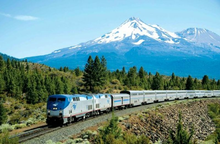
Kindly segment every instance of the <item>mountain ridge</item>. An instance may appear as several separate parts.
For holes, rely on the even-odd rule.
[[[192,71],[190,67],[194,67],[200,70],[204,67],[203,61],[209,61],[205,67],[213,69],[213,65],[219,64],[220,60],[220,45],[217,44],[220,42],[220,36],[206,29],[191,28],[175,33],[168,31],[157,25],[152,25],[146,24],[138,18],[132,17],[131,18],[122,23],[120,26],[105,34],[100,37],[94,39],[77,45],[71,46],[61,49],[59,49],[47,55],[26,58],[31,61],[36,62],[43,63],[57,68],[61,66],[67,66],[71,68],[74,68],[78,66],[83,69],[89,55],[96,56],[94,55],[105,56],[108,62],[108,67],[113,70],[122,68],[124,66],[127,68],[134,66],[141,66],[146,67],[150,71],[155,72],[159,69],[162,74],[165,71],[172,73],[173,72],[177,73],[180,72],[182,76],[194,75],[194,77],[202,77],[206,71],[200,73]],[[186,63],[189,66],[189,71],[182,73],[181,67],[186,68]],[[219,76],[213,73],[212,77],[219,78]],[[214,68],[214,70],[220,70],[219,68]],[[179,64],[175,63],[178,61],[182,63]],[[205,40],[208,36],[209,40]],[[176,69],[177,66],[180,69]],[[168,70],[162,70],[167,68]],[[164,69],[163,65],[166,66]],[[149,68],[149,63],[151,63]]]

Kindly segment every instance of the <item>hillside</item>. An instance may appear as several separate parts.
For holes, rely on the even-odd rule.
[[[211,90],[220,89],[220,80],[211,79],[206,75],[201,80],[188,76],[187,78],[176,76],[174,73],[170,76],[161,75],[157,72],[154,76],[151,72],[146,72],[142,66],[139,70],[135,67],[130,68],[127,73],[124,68],[112,72],[103,67],[101,72],[97,67],[103,66],[107,63],[103,56],[100,61],[98,57],[96,57],[94,62],[90,56],[91,64],[91,68],[87,62],[86,67],[90,67],[91,74],[86,69],[82,71],[78,68],[71,70],[67,67],[62,67],[58,70],[41,64],[24,61],[23,62],[9,59],[5,62],[0,55],[0,96],[2,107],[1,105],[2,118],[0,124],[4,124],[0,128],[0,130],[6,127],[9,130],[21,128],[40,122],[45,122],[46,110],[46,101],[49,95],[58,94],[94,93],[118,93],[122,90],[129,90],[127,89],[136,90],[182,90],[186,89],[190,90],[197,89],[207,89]],[[94,89],[90,89],[86,83],[86,79],[85,75],[89,76],[93,82],[91,86]]]
[[[144,135],[147,138],[153,143],[166,143],[170,136],[170,131],[175,132],[177,131],[177,126],[179,119],[179,113],[181,112],[182,116],[182,120],[183,128],[188,132],[193,129],[194,133],[192,138],[195,143],[203,143],[201,144],[210,143],[215,143],[215,133],[216,128],[215,124],[209,115],[210,111],[209,110],[210,105],[214,105],[215,104],[219,106],[220,100],[218,99],[204,99],[202,100],[192,100],[182,101],[170,102],[166,104],[156,104],[158,105],[147,109],[144,109],[140,112],[122,116],[118,117],[118,127],[122,129],[122,133],[125,134],[124,139],[131,141],[135,141],[139,136],[139,138]],[[78,142],[76,141],[83,142],[89,141],[92,143],[96,143],[95,139],[99,137],[106,125],[106,123],[99,123],[98,125],[88,128],[79,134],[71,136],[65,142]],[[112,141],[116,141],[113,138]]]
[[[11,130],[29,126],[33,124],[46,121],[46,101],[49,95],[64,93],[69,94],[73,93],[77,93],[77,83],[83,73],[80,70],[70,70],[66,67],[62,68],[59,70],[40,64],[23,61],[18,61],[14,59],[10,60],[8,57],[7,61],[4,61],[2,56],[0,56],[0,105],[1,105],[0,109],[1,114],[0,123],[0,133],[5,128],[11,131]],[[78,72],[76,76],[76,71]]]
[[[219,98],[213,98],[211,99],[205,99],[176,101],[157,104],[152,104],[123,110],[115,111],[114,113],[115,117],[110,114],[103,115],[95,118],[95,121],[90,120],[86,120],[83,124],[74,125],[65,129],[66,130],[60,130],[51,134],[46,135],[39,137],[42,139],[53,144],[57,142],[68,143],[101,143],[100,140],[103,135],[107,136],[109,133],[104,131],[107,129],[107,126],[110,126],[109,131],[113,130],[117,130],[121,131],[117,133],[113,133],[113,135],[121,134],[119,138],[112,137],[108,139],[106,143],[111,144],[116,142],[125,144],[128,143],[134,143],[139,138],[143,140],[144,138],[146,144],[150,143],[154,143],[158,144],[165,143],[169,139],[169,135],[170,131],[175,132],[177,131],[177,125],[179,122],[179,117],[180,111],[182,116],[182,129],[186,130],[188,134],[193,129],[194,131],[192,139],[195,143],[203,144],[210,143],[214,143],[216,135],[215,134],[216,127],[213,121],[210,117],[210,105],[218,105],[218,109],[220,102]],[[26,143],[30,144],[34,142],[39,142],[39,139],[36,138]],[[116,121],[113,122],[111,121],[116,118]],[[183,136],[181,140],[185,139]],[[215,109],[211,108],[214,110],[219,110]]]

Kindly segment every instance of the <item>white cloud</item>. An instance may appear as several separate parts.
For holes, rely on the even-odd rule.
[[[29,21],[35,20],[39,19],[39,18],[31,16],[21,15],[17,15],[19,16],[14,16],[14,18],[18,20]]]
[[[11,17],[11,15],[9,14],[4,13],[0,13],[0,15],[7,17]]]
[[[27,21],[31,21],[39,19],[40,18],[32,16],[24,15],[20,15],[12,16],[11,14],[3,13],[0,12],[0,15],[7,17],[8,17],[18,20]]]

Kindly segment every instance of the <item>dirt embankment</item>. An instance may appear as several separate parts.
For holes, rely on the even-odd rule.
[[[194,127],[194,134],[193,138],[199,140],[197,141],[203,140],[216,129],[214,124],[208,115],[208,104],[213,103],[220,103],[220,99],[209,99],[207,100],[201,100],[187,101],[181,102],[178,104],[171,104],[173,105],[168,104],[164,106],[163,106],[159,104],[153,109],[142,112],[134,115],[130,115],[129,119],[123,120],[122,120],[120,124],[121,124],[124,131],[128,131],[133,133],[137,135],[139,135],[143,134],[149,137],[149,139],[153,142],[157,141],[160,139],[162,141],[166,140],[169,136],[169,131],[172,130],[176,131],[176,127],[179,119],[179,113],[181,110],[182,114],[182,121],[184,125],[185,128],[190,129]]]

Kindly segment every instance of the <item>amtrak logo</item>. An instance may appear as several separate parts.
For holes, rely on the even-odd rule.
[[[76,109],[77,103],[74,103],[73,105],[74,111]]]
[[[53,106],[55,107],[59,104],[57,103],[53,104]]]

